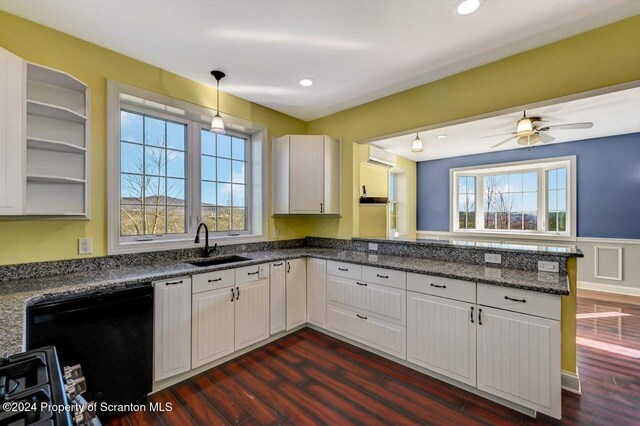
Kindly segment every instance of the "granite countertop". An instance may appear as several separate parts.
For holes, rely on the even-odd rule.
[[[323,248],[306,247],[242,253],[236,253],[250,260],[235,263],[205,267],[197,267],[185,262],[157,263],[117,268],[96,270],[44,277],[5,281],[0,282],[0,352],[14,353],[22,351],[25,345],[26,307],[41,301],[70,295],[97,292],[106,289],[122,288],[148,282],[188,275],[303,257],[311,257],[427,274],[561,295],[569,295],[569,285],[567,276],[563,274],[500,268],[488,268],[481,265],[466,264],[411,257],[401,257],[385,255],[373,255],[363,252]]]
[[[576,257],[580,258],[585,257],[583,253],[576,245],[566,244],[549,244],[526,242],[488,241],[458,238],[445,238],[441,239],[431,238],[400,238],[353,238],[354,241],[395,243],[402,244],[412,244],[426,246],[438,246],[453,247],[469,249],[475,249],[485,251],[489,250],[493,252],[511,252],[544,254],[562,257]]]

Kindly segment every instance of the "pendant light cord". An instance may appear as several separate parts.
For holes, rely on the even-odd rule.
[[[217,79],[217,113],[219,116],[219,79]]]

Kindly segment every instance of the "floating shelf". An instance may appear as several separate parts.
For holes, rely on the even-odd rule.
[[[32,100],[27,100],[27,113],[30,114],[51,118],[81,123],[85,123],[88,117],[77,113],[67,108],[56,105],[46,103]]]
[[[39,81],[43,83],[52,85],[84,93],[87,89],[87,85],[77,79],[64,71],[57,70],[39,65],[28,64],[27,69],[27,78],[31,80]]]
[[[32,137],[27,137],[27,148],[39,149],[63,152],[74,153],[83,153],[87,151],[86,148],[67,142],[60,141],[42,138]]]
[[[82,184],[86,184],[86,180],[60,176],[43,175],[39,175],[29,174],[27,177],[27,182],[56,183]]]

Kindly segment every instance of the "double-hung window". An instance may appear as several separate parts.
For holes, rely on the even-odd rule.
[[[109,82],[109,253],[116,253],[193,247],[196,228],[201,221],[207,225],[211,242],[263,241],[266,229],[265,174],[262,165],[265,158],[266,140],[266,129],[253,127],[241,120],[228,121],[229,129],[225,135],[215,134],[209,130],[211,112],[204,108],[121,84]]]
[[[575,237],[575,183],[572,176],[575,171],[575,156],[506,164],[499,164],[465,168],[451,170],[452,189],[451,194],[451,227],[453,232],[508,235],[530,237],[537,234],[546,237]]]

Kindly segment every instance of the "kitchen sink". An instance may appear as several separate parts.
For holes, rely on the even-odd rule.
[[[250,259],[246,257],[235,255],[230,256],[221,257],[189,262],[188,263],[195,266],[201,267],[226,264],[238,262],[245,261]]]

